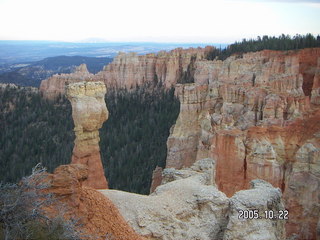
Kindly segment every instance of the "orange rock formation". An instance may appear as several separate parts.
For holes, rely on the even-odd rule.
[[[299,239],[316,239],[316,228],[320,214],[319,200],[320,186],[320,113],[319,96],[320,48],[284,52],[276,51],[265,51],[230,57],[224,61],[212,61],[202,60],[196,61],[195,84],[176,85],[176,93],[181,103],[180,113],[171,135],[168,140],[167,167],[181,168],[190,166],[195,160],[210,157],[217,160],[216,173],[216,182],[219,188],[229,196],[242,189],[248,188],[250,180],[258,178],[263,179],[282,189],[286,206],[289,210],[289,220],[286,227],[288,237],[296,233]]]
[[[84,81],[100,81],[105,82],[106,86],[111,87],[124,87],[129,89],[145,83],[149,83],[162,82],[167,87],[174,86],[181,77],[188,72],[188,68],[194,64],[197,59],[204,59],[208,52],[213,47],[196,48],[185,49],[179,48],[168,52],[162,51],[157,54],[138,55],[134,53],[120,53],[115,58],[112,63],[104,67],[102,71],[94,75],[88,72],[84,63],[77,69],[75,73],[67,74],[55,75],[41,82],[40,89],[46,98],[52,98],[65,93],[65,85],[69,83]]]
[[[104,122],[108,119],[108,112],[104,98],[106,91],[105,83],[100,82],[80,82],[67,85],[67,96],[71,103],[72,107],[72,114],[75,126],[74,130],[76,135],[75,144],[72,157],[72,163],[79,163],[87,165],[89,170],[88,179],[83,183],[86,185],[98,189],[103,189],[108,187],[103,168],[100,153],[99,140],[100,142],[99,134],[99,130]]]
[[[77,67],[74,73],[68,74],[56,74],[49,78],[42,81],[41,82],[40,86],[40,90],[46,98],[51,99],[65,93],[65,89],[67,84],[72,83],[84,81],[91,81],[94,75],[88,72],[86,65],[87,64],[81,64],[81,65]]]
[[[105,240],[107,235],[112,239],[120,239],[143,240],[144,238],[135,233],[133,229],[129,226],[116,207],[108,198],[94,189],[83,186],[83,182],[88,178],[88,167],[81,164],[60,165],[53,173],[48,175],[48,182],[51,187],[47,190],[54,194],[60,201],[66,205],[66,217],[72,217],[79,220],[82,225],[83,239],[89,239],[87,236],[91,237],[90,239],[98,239]]]

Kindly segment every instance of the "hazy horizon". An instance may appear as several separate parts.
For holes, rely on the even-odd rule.
[[[100,42],[129,42],[174,43],[223,43],[227,44],[247,38],[252,38],[265,35],[278,36],[283,33],[292,35],[311,33],[315,35],[320,34],[320,2],[313,0],[283,0],[277,1],[255,0],[199,0],[195,2],[190,0],[180,1],[165,0],[159,1],[138,0],[134,1],[124,0],[113,1],[93,0],[89,1],[81,0],[71,0],[67,1],[59,0],[32,0],[28,1],[18,0],[0,0],[0,40],[29,40],[75,42],[85,42],[86,40]]]
[[[0,42],[28,42],[51,43],[49,42],[56,43],[64,43],[69,44],[67,43],[73,44],[71,43],[80,44],[113,44],[117,45],[122,44],[135,44],[140,45],[141,43],[146,44],[164,45],[171,44],[179,45],[188,44],[192,45],[197,44],[203,45],[208,44],[213,45],[217,45],[221,44],[222,45],[227,45],[232,43],[216,42],[174,42],[148,41],[110,41],[101,39],[97,40],[93,39],[71,40],[52,40],[32,39],[0,39]]]

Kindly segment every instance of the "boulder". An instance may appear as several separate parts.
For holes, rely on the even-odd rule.
[[[240,240],[286,240],[285,227],[285,220],[288,216],[281,197],[281,190],[275,188],[270,184],[262,180],[253,180],[251,183],[251,189],[237,192],[230,198],[230,206],[229,219],[223,239],[224,240],[231,240],[235,239]]]

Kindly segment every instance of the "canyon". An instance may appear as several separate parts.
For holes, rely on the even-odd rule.
[[[194,49],[181,49],[140,56],[133,53],[127,54],[121,53],[100,72],[94,75],[87,72],[84,64],[73,74],[56,75],[42,82],[40,88],[46,98],[52,98],[65,93],[65,84],[86,80],[90,82],[103,81],[108,88],[133,88],[144,83],[161,83],[165,88],[175,87],[175,93],[181,103],[179,116],[171,131],[167,142],[168,150],[165,170],[156,169],[152,189],[156,196],[166,185],[166,169],[173,169],[181,170],[193,167],[197,161],[208,158],[215,160],[215,174],[211,175],[211,185],[216,185],[218,190],[226,194],[225,199],[236,197],[248,188],[253,179],[261,179],[270,183],[273,187],[281,189],[284,206],[289,212],[289,219],[286,223],[286,236],[298,239],[315,239],[320,236],[317,230],[320,213],[320,124],[320,48],[314,48],[291,51],[276,51],[266,50],[258,52],[234,55],[224,60],[206,60],[211,47]],[[132,221],[132,216],[127,215],[118,193],[113,194],[110,189],[105,194],[113,200],[124,217]],[[139,202],[141,198],[123,193],[122,199],[130,197]],[[232,233],[225,232],[226,239],[239,238]],[[132,225],[137,232],[142,225],[138,228]],[[178,82],[194,82],[181,84]]]

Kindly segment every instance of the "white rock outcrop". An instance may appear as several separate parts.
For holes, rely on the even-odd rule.
[[[281,190],[273,187],[270,183],[258,179],[252,181],[251,184],[252,189],[240,191],[230,198],[230,211],[228,224],[224,235],[223,240],[235,240],[233,239],[242,240],[273,240],[286,239],[285,234],[285,220],[279,219],[277,218],[287,218],[288,216],[281,199]],[[239,217],[240,215],[239,211],[250,212],[251,210],[251,217],[248,213],[245,217]],[[253,211],[256,211],[257,215],[257,220],[254,216]],[[272,216],[278,219],[271,219]],[[268,214],[264,214],[266,210]],[[253,219],[249,219],[253,217]]]
[[[163,170],[162,179],[162,185],[158,186],[154,193],[148,196],[131,193],[115,190],[99,190],[106,196],[117,206],[123,216],[133,228],[135,231],[149,239],[158,240],[185,240],[252,239],[275,239],[284,240],[284,221],[260,219],[252,220],[253,224],[239,220],[237,211],[240,208],[244,210],[254,207],[258,209],[262,212],[265,209],[283,209],[280,190],[274,188],[269,184],[261,180],[257,180],[253,181],[253,189],[240,191],[233,197],[229,199],[224,193],[218,190],[212,180],[215,173],[215,163],[213,159],[207,158],[196,162],[189,168],[178,170],[171,168]],[[259,227],[260,231],[256,231]]]

